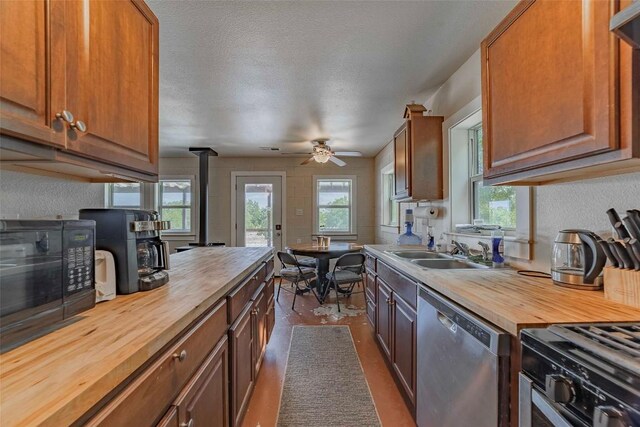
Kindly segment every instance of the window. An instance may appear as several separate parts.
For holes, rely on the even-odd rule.
[[[322,234],[355,234],[355,208],[354,204],[355,196],[355,188],[354,190],[355,177],[314,177],[314,225],[315,232]]]
[[[395,183],[394,178],[394,173],[393,162],[382,169],[381,173],[382,191],[382,201],[381,205],[382,211],[381,217],[382,221],[382,225],[396,227],[398,226],[399,208],[399,203],[394,200],[394,187]]]
[[[106,185],[106,206],[114,208],[124,208],[139,209],[143,206],[142,187],[141,183],[112,183]]]
[[[171,222],[171,227],[168,233],[192,233],[193,229],[193,178],[173,178],[171,179],[160,179],[158,186],[158,208],[162,220]]]
[[[482,181],[483,175],[483,159],[482,128],[480,124],[469,129],[470,157],[470,173],[469,184],[471,203],[471,219],[482,219],[484,224],[499,225],[504,229],[511,230],[516,229],[516,191],[514,187],[506,186],[484,186]]]

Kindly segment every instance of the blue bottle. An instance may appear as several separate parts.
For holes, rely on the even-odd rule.
[[[491,239],[492,241],[492,257],[493,267],[504,267],[504,232],[499,229],[497,230],[493,230]]]
[[[417,235],[412,233],[413,221],[413,213],[412,209],[406,209],[405,214],[405,222],[406,232],[398,237],[397,242],[398,245],[422,245],[422,238]]]

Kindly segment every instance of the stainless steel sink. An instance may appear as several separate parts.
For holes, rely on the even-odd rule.
[[[429,269],[484,269],[488,268],[487,266],[476,264],[455,259],[413,259],[411,262],[422,267]]]
[[[421,251],[389,251],[389,253],[398,257],[407,259],[418,260],[426,260],[439,259],[443,259],[442,255],[431,252]]]

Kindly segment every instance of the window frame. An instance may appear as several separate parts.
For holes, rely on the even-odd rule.
[[[313,175],[313,234],[316,235],[339,236],[357,236],[357,180],[355,175]],[[350,181],[350,206],[338,206],[340,207],[348,207],[350,211],[350,230],[345,232],[334,231],[328,232],[319,230],[319,209],[328,206],[318,204],[318,183],[325,181]]]
[[[104,204],[106,208],[129,209],[144,209],[145,203],[146,188],[145,183],[139,182],[116,182],[112,183],[105,183]],[[118,184],[140,184],[140,204],[137,206],[117,206],[113,204],[114,186],[114,185]]]
[[[476,198],[475,185],[483,183],[483,171],[477,168],[478,164],[483,160],[479,158],[478,143],[478,134],[482,129],[482,121],[468,129],[469,153],[469,163],[468,168],[469,180],[468,184],[469,210],[469,222],[471,225],[476,217]],[[502,227],[502,230],[508,233],[515,233],[517,229],[518,219],[518,198],[516,193],[516,227]],[[517,188],[513,187],[516,192],[517,194]]]
[[[196,215],[197,206],[196,195],[196,186],[197,184],[195,175],[164,175],[159,177],[158,183],[152,184],[154,187],[154,208],[162,218],[162,207],[173,208],[190,208],[190,224],[191,226],[189,230],[182,229],[178,230],[164,230],[162,235],[181,236],[195,236],[197,232]],[[162,181],[190,181],[191,192],[190,197],[191,201],[190,205],[162,206]]]
[[[381,213],[380,211],[381,226],[397,230],[399,230],[400,224],[400,203],[394,199],[394,179],[391,180],[391,185],[388,189],[386,181],[389,175],[393,176],[395,172],[394,163],[392,162],[383,167],[380,172],[381,186],[382,189],[381,194]],[[396,221],[394,224],[391,220],[393,217],[393,209],[397,210],[396,215]],[[384,194],[388,190],[390,194]]]

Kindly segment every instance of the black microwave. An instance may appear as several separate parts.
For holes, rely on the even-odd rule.
[[[0,220],[0,350],[4,351],[56,328],[64,320],[93,307],[95,303],[94,263],[95,251],[95,222],[87,220]]]

